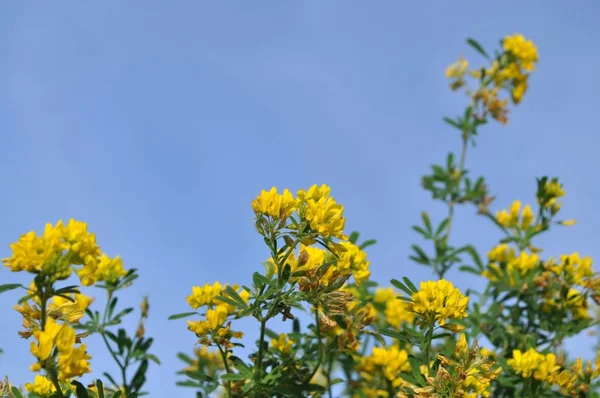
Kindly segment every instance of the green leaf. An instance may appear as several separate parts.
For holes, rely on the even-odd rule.
[[[412,226],[412,229],[416,232],[423,236],[426,239],[430,237],[430,236],[424,229],[420,227],[415,225],[416,226]]]
[[[20,284],[3,284],[5,285],[0,285],[0,294],[5,292],[8,291],[13,290],[23,286]]]
[[[461,123],[458,123],[452,119],[448,118],[449,117],[444,117],[443,120],[450,125],[460,130],[462,130]]]
[[[223,302],[233,306],[234,307],[240,309],[245,309],[242,307],[240,307],[239,303],[229,297],[219,296],[215,296],[215,299]]]
[[[467,38],[467,43],[471,46],[482,55],[486,58],[489,59],[489,55],[487,53],[479,43],[475,40],[471,38]]]
[[[355,231],[354,231],[350,234],[349,239],[349,241],[355,245],[358,240],[359,236],[359,232]]]
[[[162,364],[161,363],[159,359],[153,354],[147,354],[143,357],[154,362],[158,365]]]
[[[255,286],[257,289],[261,289],[264,285],[268,283],[268,279],[264,276],[261,274],[257,272],[254,272],[253,275],[253,282]]]
[[[111,398],[120,398],[122,394],[122,391],[118,390],[120,391],[117,391],[113,394]]]
[[[362,250],[377,243],[378,242],[374,239],[369,239],[362,243],[359,247]]]
[[[459,270],[465,272],[471,273],[478,276],[481,276],[481,271],[478,271],[474,268],[470,266],[464,265],[459,267]]]
[[[226,286],[225,291],[227,294],[229,296],[239,304],[238,307],[244,309],[248,307],[246,303],[243,299],[230,285]]]
[[[389,282],[394,286],[406,293],[409,297],[412,296],[413,292],[401,282],[399,280],[393,279]]]
[[[445,218],[436,229],[435,236],[440,236],[447,226],[450,221],[450,218]]]
[[[231,381],[246,380],[247,378],[247,376],[239,373],[226,373],[221,376],[221,379],[225,381]]]
[[[423,250],[417,245],[411,245],[411,247],[415,252],[418,255],[409,257],[410,258],[414,261],[421,264],[425,265],[429,265],[430,261],[430,260]]]
[[[194,362],[192,358],[187,355],[183,353],[178,353],[177,356],[179,359],[189,365],[193,365]]]
[[[76,392],[75,393],[77,398],[89,398],[89,396],[87,392],[87,390],[84,385],[77,381],[74,380],[70,382],[72,386],[73,384],[76,388]]]
[[[473,246],[469,245],[465,246],[465,248],[467,252],[471,257],[479,269],[481,270],[485,269],[482,261],[479,255]]]
[[[432,230],[432,225],[429,217],[427,213],[423,211],[421,214],[421,217],[428,233],[431,234]]]
[[[16,386],[12,386],[11,391],[15,398],[23,398],[22,394]]]
[[[414,294],[415,293],[419,291],[418,290],[411,280],[405,276],[404,275],[403,280],[408,288],[410,288]]]
[[[96,385],[98,392],[98,398],[104,398],[104,393],[103,384],[101,380],[99,379],[97,380],[96,381]]]
[[[119,298],[115,297],[111,300],[108,310],[108,318],[111,319],[112,317],[113,312],[116,306],[118,299]]]
[[[185,318],[190,316],[200,314],[197,312],[186,312],[184,313],[180,313],[172,315],[168,317],[168,320],[173,320],[178,319]]]

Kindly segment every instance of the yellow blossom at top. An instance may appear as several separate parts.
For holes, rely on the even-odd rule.
[[[462,78],[465,74],[467,70],[469,65],[467,60],[461,57],[461,58],[452,64],[447,68],[445,72],[445,76],[450,79],[458,79]]]
[[[308,221],[312,230],[319,233],[323,238],[334,237],[345,241],[347,237],[343,232],[346,220],[343,216],[344,207],[336,202],[333,197],[329,196],[330,188],[324,184],[320,187],[313,185],[308,191],[300,190],[297,194],[298,201],[302,208],[299,214]]]
[[[259,196],[252,201],[252,207],[255,212],[267,215],[277,219],[288,217],[292,214],[296,206],[296,200],[288,189],[284,189],[282,194],[278,194],[276,187],[271,187],[273,188],[269,191],[262,190]]]
[[[25,271],[35,273],[40,272],[43,266],[55,260],[68,246],[63,240],[64,228],[62,221],[60,221],[54,226],[48,223],[45,227],[44,232],[41,236],[37,236],[36,231],[31,231],[21,236],[19,240],[15,243],[10,244],[12,256],[1,260],[12,272]]]
[[[588,256],[581,258],[578,252],[576,252],[569,255],[561,255],[560,258],[561,263],[552,267],[552,271],[557,275],[563,274],[568,282],[584,286],[586,280],[595,274],[592,267],[592,259]]]
[[[287,334],[283,333],[281,333],[277,339],[272,339],[271,342],[271,347],[285,355],[290,354],[293,346],[294,342],[288,338]]]
[[[533,71],[535,68],[534,64],[538,62],[539,58],[536,46],[535,46],[531,40],[526,40],[524,36],[520,34],[513,34],[515,35],[504,37],[503,44],[504,50],[510,52],[518,59],[525,70],[529,71]]]
[[[514,201],[509,208],[508,213],[506,210],[498,211],[496,214],[496,218],[499,223],[504,226],[510,228],[515,228],[517,227],[521,229],[526,230],[531,226],[533,222],[535,217],[532,210],[530,205],[525,206],[521,215],[521,221],[519,215],[521,207],[521,201]]]
[[[215,305],[220,302],[214,299],[215,297],[221,295],[222,290],[226,287],[217,282],[212,285],[208,283],[201,287],[197,286],[192,287],[192,294],[186,298],[189,304],[193,309],[197,309],[202,306],[207,305]]]
[[[467,317],[466,309],[470,298],[464,296],[452,283],[443,279],[438,281],[433,281],[421,282],[419,291],[412,295],[412,302],[406,304],[408,310],[413,312],[422,319],[421,324],[427,324],[437,321],[441,327],[445,325],[447,320],[452,319],[461,319]]]

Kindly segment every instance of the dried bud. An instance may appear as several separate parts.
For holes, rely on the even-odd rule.
[[[138,327],[136,332],[136,336],[138,339],[142,339],[144,335],[145,331],[143,323],[140,323]]]
[[[298,258],[298,267],[300,267],[306,264],[309,259],[309,256],[307,251],[306,250],[302,250]]]
[[[144,318],[148,318],[149,304],[148,297],[146,296],[145,295],[141,304],[140,303],[141,317]]]

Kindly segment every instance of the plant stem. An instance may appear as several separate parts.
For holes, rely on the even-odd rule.
[[[315,375],[320,367],[323,361],[324,357],[324,349],[320,331],[320,322],[318,314],[318,310],[315,306],[314,310],[315,316],[315,325],[319,348],[319,357],[316,365],[309,377],[304,383],[309,383]]]
[[[126,369],[127,363],[123,364],[121,362],[117,357],[107,338],[106,339],[105,329],[104,329],[107,322],[108,310],[112,299],[113,291],[109,289],[107,292],[107,299],[103,315],[102,326],[98,329],[106,346],[115,362],[116,362],[120,369],[123,382],[122,388],[124,389],[125,395],[129,392],[126,379]],[[119,387],[118,385],[114,387]]]
[[[49,293],[42,288],[40,291],[40,330],[43,332],[45,329],[47,314],[47,299],[48,301],[47,293]],[[53,368],[49,373],[47,370],[47,375],[48,375],[55,388],[59,398],[65,398],[59,383],[56,369]]]
[[[222,348],[220,344],[217,344],[220,353],[223,360],[224,366],[227,373],[231,373],[228,363],[226,353]],[[231,381],[227,380],[227,385],[228,397],[231,397]]]
[[[260,378],[262,371],[262,364],[264,353],[264,341],[265,333],[267,318],[261,320],[260,334],[259,345],[255,370],[255,377],[257,380]]]
[[[428,372],[430,369],[430,354],[432,342],[433,333],[434,329],[433,325],[431,325],[427,333],[426,337],[427,341],[425,353],[426,355],[426,360]]]

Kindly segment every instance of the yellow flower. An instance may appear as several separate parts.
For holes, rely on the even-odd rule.
[[[374,372],[379,372],[383,373],[384,377],[391,382],[392,386],[396,388],[402,384],[403,380],[399,375],[403,372],[409,372],[411,369],[408,359],[408,352],[400,349],[396,346],[392,346],[387,348],[379,347],[373,347],[371,356],[362,357],[357,369],[366,380],[372,379]]]
[[[349,272],[353,274],[356,284],[360,286],[363,281],[368,279],[371,274],[369,268],[370,263],[367,259],[367,254],[354,244],[350,242],[341,242],[341,245],[347,250],[344,252],[339,252],[339,260],[335,263],[335,267],[343,274]]]
[[[33,337],[37,340],[37,344],[32,341],[30,348],[31,353],[41,361],[43,361],[49,357],[54,347],[57,336],[62,329],[68,326],[59,324],[51,318],[48,318],[46,322],[44,332],[38,329],[33,332]]]
[[[554,378],[557,374],[560,367],[556,365],[556,356],[552,353],[545,355],[539,353],[533,348],[531,348],[524,353],[519,350],[513,350],[513,358],[509,359],[507,362],[509,366],[524,378],[528,378],[532,376],[539,381],[545,381],[552,382]]]
[[[470,298],[464,296],[452,283],[443,279],[438,281],[433,281],[421,282],[419,291],[412,295],[413,302],[407,304],[407,309],[413,312],[422,318],[420,324],[430,324],[437,321],[441,327],[450,319],[461,319],[467,317],[466,309]]]
[[[96,272],[98,280],[107,282],[109,284],[116,284],[120,278],[125,276],[128,272],[124,269],[121,257],[117,255],[115,258],[110,258],[106,255],[102,255],[98,264]]]
[[[281,333],[278,339],[272,339],[271,342],[271,347],[285,355],[290,354],[293,346],[294,342],[288,338],[287,334],[283,333]]]
[[[535,68],[534,64],[538,62],[539,58],[536,46],[530,40],[526,40],[522,34],[515,34],[512,36],[508,36],[504,38],[503,43],[504,50],[510,52],[518,59],[525,70],[529,71],[533,71]]]
[[[294,212],[296,205],[296,200],[288,189],[284,189],[283,194],[278,194],[276,187],[271,187],[273,188],[269,191],[262,190],[260,195],[252,201],[252,208],[256,213],[268,215],[276,219],[288,217]]]
[[[455,62],[448,67],[445,72],[445,76],[450,79],[461,79],[465,74],[468,68],[468,61],[461,57],[459,60]]]
[[[66,320],[71,323],[77,322],[82,318],[85,313],[85,311],[94,300],[94,299],[80,293],[69,296],[75,301],[71,301],[65,298],[58,296],[54,296],[48,306],[48,315],[55,318]]]
[[[508,228],[519,228],[525,230],[529,228],[534,220],[534,215],[530,205],[526,205],[523,210],[521,217],[521,222],[519,222],[519,215],[521,207],[521,202],[517,200],[512,203],[508,211],[504,210],[496,212],[496,218],[498,223]]]
[[[52,394],[55,390],[53,383],[49,379],[44,376],[36,375],[33,383],[26,383],[25,388],[28,392],[32,392],[41,396],[46,396]]]
[[[192,287],[192,294],[186,298],[189,304],[193,309],[197,309],[202,306],[207,305],[215,305],[219,302],[215,300],[215,297],[220,295],[225,286],[223,286],[218,282],[216,282],[212,285],[207,283],[203,287],[197,286]]]
[[[43,266],[50,263],[65,250],[66,247],[62,240],[62,235],[63,225],[61,220],[56,225],[46,224],[44,234],[38,237],[35,231],[31,231],[24,235],[15,243],[10,244],[12,256],[1,260],[12,272],[25,271],[35,273],[40,272]]]
[[[297,192],[298,201],[302,206],[300,213],[310,224],[312,230],[319,233],[323,238],[334,237],[345,241],[347,237],[343,232],[346,220],[343,216],[344,209],[342,205],[336,203],[333,197],[329,196],[330,188],[324,184],[320,187],[313,185],[306,193],[303,189]]]
[[[91,371],[89,360],[92,357],[87,354],[85,343],[78,346],[80,347],[73,347],[71,344],[71,349],[60,353],[58,360],[59,371],[58,378],[61,380],[66,380],[75,377],[80,377],[84,374],[92,372]],[[75,342],[73,333],[73,343]],[[65,340],[65,345],[68,341],[70,340]]]
[[[225,321],[228,315],[227,309],[225,305],[218,305],[213,309],[208,309],[206,314],[206,318],[210,329],[217,330]]]
[[[487,255],[490,261],[494,262],[507,263],[515,258],[515,249],[510,247],[506,244],[501,244],[496,246],[489,251]]]
[[[78,221],[70,218],[69,222],[64,230],[64,239],[68,246],[70,251],[76,254],[79,260],[74,263],[77,264],[82,264],[87,256],[98,257],[102,254],[99,247],[96,243],[96,235],[87,231],[87,223]]]
[[[384,312],[385,318],[388,323],[392,326],[398,330],[403,323],[411,323],[414,321],[415,315],[413,312],[408,311],[404,302],[399,300],[395,298],[396,294],[394,297],[387,301]]]

